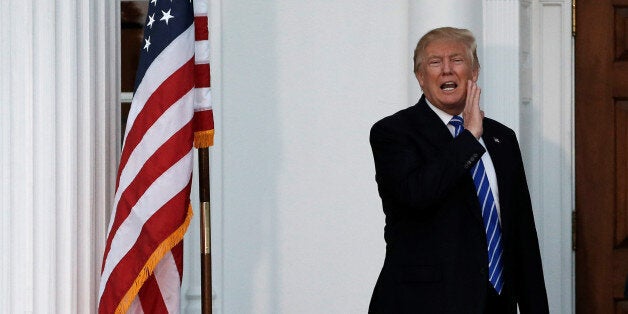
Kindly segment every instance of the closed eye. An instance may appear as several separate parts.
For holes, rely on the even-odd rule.
[[[440,60],[430,60],[429,63],[430,66],[440,66],[441,62]]]

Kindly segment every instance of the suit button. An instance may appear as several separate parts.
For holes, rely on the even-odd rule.
[[[487,274],[487,268],[485,267],[481,267],[480,270],[480,274],[484,276],[485,275]]]

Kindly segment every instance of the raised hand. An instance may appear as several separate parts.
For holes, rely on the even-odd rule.
[[[484,112],[480,109],[479,104],[481,89],[474,81],[468,80],[467,82],[467,86],[466,103],[463,112],[464,124],[464,128],[468,130],[478,139],[482,136],[483,132],[483,124]]]

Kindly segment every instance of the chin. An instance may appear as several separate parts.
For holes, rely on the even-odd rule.
[[[464,108],[465,103],[464,99],[460,99],[459,97],[444,97],[440,99],[440,102],[445,106],[449,108],[453,108],[458,107]]]
[[[442,101],[441,103],[444,111],[448,112],[450,114],[455,115],[461,113],[464,109],[465,104],[464,102],[454,101]]]

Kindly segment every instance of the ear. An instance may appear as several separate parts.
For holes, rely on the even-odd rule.
[[[472,71],[472,80],[473,82],[477,82],[477,81],[479,77],[479,68],[477,68]]]
[[[416,77],[418,81],[420,86],[422,87],[424,82],[424,74],[420,70],[417,72],[415,72],[415,77]]]

